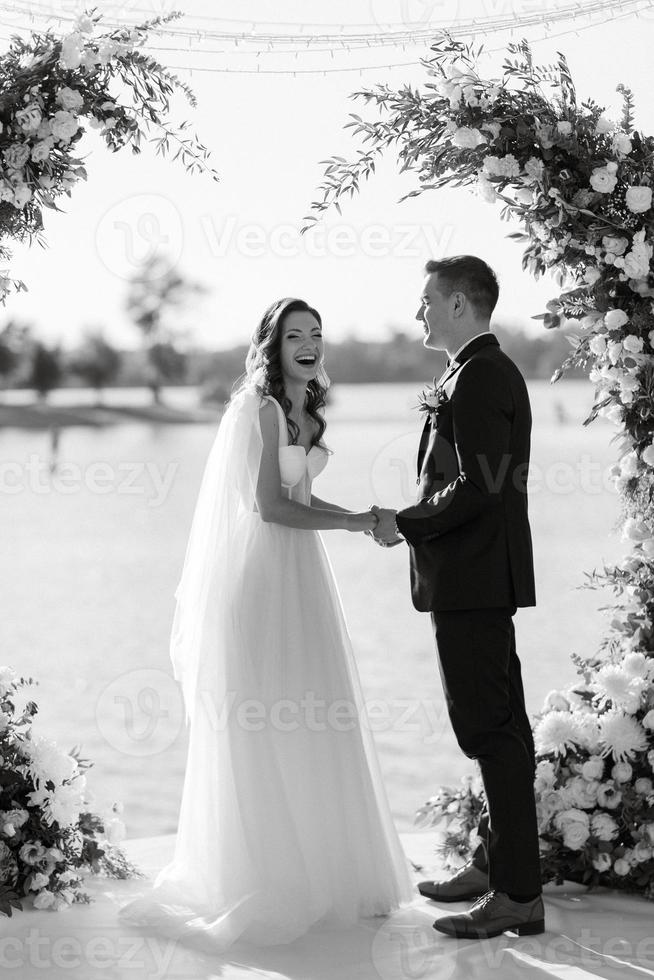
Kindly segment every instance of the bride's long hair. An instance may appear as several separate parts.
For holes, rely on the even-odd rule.
[[[297,444],[300,432],[299,426],[288,416],[292,405],[286,394],[281,364],[281,344],[286,317],[293,312],[302,312],[311,314],[322,328],[321,315],[303,300],[287,297],[274,302],[267,308],[252,337],[245,364],[246,372],[235,384],[232,397],[246,386],[254,387],[260,396],[269,395],[278,400],[286,417],[290,444]],[[319,426],[312,439],[312,445],[320,445],[326,428],[326,423],[321,411],[325,406],[329,380],[321,364],[317,377],[308,382],[307,389],[306,410]]]

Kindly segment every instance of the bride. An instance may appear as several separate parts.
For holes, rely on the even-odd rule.
[[[119,916],[177,937],[197,936],[219,951],[238,939],[258,945],[290,943],[315,925],[324,928],[348,927],[362,917],[386,914],[413,899],[408,865],[392,822],[365,713],[360,683],[337,588],[319,530],[371,531],[378,520],[371,512],[352,512],[314,496],[311,483],[328,462],[323,411],[328,380],[323,368],[321,316],[302,300],[286,298],[269,306],[252,338],[242,382],[228,404],[209,455],[195,511],[177,598],[171,641],[175,677],[181,683],[190,730],[187,763],[173,860],[158,873],[151,890],[122,906]]]

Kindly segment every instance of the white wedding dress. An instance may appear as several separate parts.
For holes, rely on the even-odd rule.
[[[172,653],[177,678],[182,681],[191,720],[187,764],[173,861],[157,875],[152,888],[120,908],[120,917],[179,938],[196,936],[218,952],[239,939],[258,945],[289,943],[312,928],[346,928],[362,917],[382,915],[411,902],[414,897],[408,865],[392,821],[364,709],[359,678],[333,573],[319,532],[262,522],[253,500],[261,448],[258,394],[247,389],[230,402],[207,467],[205,508],[213,497],[211,517],[199,500],[193,527],[210,563],[212,548],[224,553],[194,584],[196,592],[178,590],[177,648]],[[272,398],[279,411],[280,433],[279,459],[283,485],[291,499],[310,504],[312,480],[325,468],[328,457],[323,448],[288,445],[286,422],[280,405]],[[191,667],[188,643],[182,660],[180,635],[197,627],[190,612],[204,616],[204,634],[195,647],[202,652]],[[202,584],[208,592],[204,607],[196,599]],[[219,480],[231,479],[231,497]],[[209,467],[218,482],[211,486]],[[215,497],[223,501],[216,513]]]

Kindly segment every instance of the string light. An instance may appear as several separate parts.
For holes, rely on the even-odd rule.
[[[357,72],[361,77],[363,72],[382,71],[416,66],[420,64],[419,60],[415,60],[382,65],[343,67],[331,68],[287,70],[279,69],[265,69],[256,71],[252,69],[232,68],[217,68],[209,66],[193,66],[194,70],[210,73],[231,74],[244,74],[291,75],[295,78],[298,74],[315,75],[339,74]],[[531,45],[572,35],[579,36],[581,31],[600,26],[602,22],[598,22],[548,35],[530,40]],[[489,54],[502,52],[506,50],[505,46],[499,46],[494,48],[484,48],[484,53]],[[189,70],[187,65],[166,65],[175,70]],[[623,20],[633,15],[629,12],[617,15],[616,20]]]
[[[325,42],[326,36],[295,36],[269,35],[265,43],[267,50],[247,51],[247,44],[253,43],[253,38],[239,34],[221,36],[232,44],[233,48],[205,49],[196,48],[196,53],[228,55],[256,54],[256,68],[185,64],[166,64],[170,69],[216,73],[284,75],[322,75],[340,73],[388,70],[413,66],[420,63],[420,58],[385,64],[290,69],[276,68],[261,68],[260,55],[293,54],[296,61],[299,53],[308,54],[329,53],[333,62],[335,52],[333,47],[318,46],[315,42]],[[617,0],[621,13],[615,14],[614,3],[598,2],[581,4],[548,12],[539,18],[534,15],[512,21],[513,27],[508,28],[512,34],[515,26],[523,27],[537,25],[542,26],[546,32],[546,37],[534,39],[534,43],[579,33],[576,17],[580,15],[590,18],[592,13],[604,12],[613,8],[613,20],[621,20],[654,6],[654,0]],[[196,29],[194,33],[185,33],[184,38],[189,44],[184,47],[155,45],[147,43],[144,48],[153,55],[158,52],[188,54],[193,39],[203,42],[205,38],[213,38],[212,32]],[[344,47],[338,51],[342,54],[362,47],[371,48],[381,46],[375,42],[379,35],[371,35],[360,41],[353,39],[353,35],[346,35]],[[406,50],[406,44],[424,47],[426,42],[431,42],[439,28],[434,24],[423,38],[424,30],[394,45]],[[452,35],[466,32],[469,37],[481,31],[489,33],[489,22],[477,17],[472,19],[474,30],[460,23],[456,30],[450,29]],[[29,15],[32,20],[39,4],[35,3],[26,8],[17,3],[3,2],[3,10],[13,9]],[[551,34],[551,23],[568,19],[572,16],[576,27],[555,34]],[[276,47],[275,40],[283,37],[284,43],[291,41],[301,44],[300,48],[294,47],[283,49]],[[0,19],[0,25],[18,30],[30,31],[34,28],[14,24]],[[245,22],[224,18],[211,18],[203,15],[202,19],[234,23]],[[73,21],[77,18],[49,14],[59,21]],[[591,22],[580,28],[585,29],[599,26],[603,21]],[[502,51],[503,47],[484,49],[487,54]],[[496,20],[494,30],[507,30]],[[263,41],[263,35],[256,35],[256,41]],[[100,26],[108,27],[104,17]],[[154,28],[152,34],[159,33],[159,28]],[[1,40],[11,40],[3,35]],[[246,46],[241,50],[241,43]]]
[[[350,29],[347,34],[343,34],[345,25],[339,25],[338,33],[315,32],[311,37],[312,41],[340,48],[351,46],[396,46],[404,44],[418,45],[430,40],[436,30],[447,29],[454,36],[461,34],[468,36],[482,32],[486,34],[506,30],[545,25],[549,29],[551,24],[579,16],[612,13],[617,0],[591,0],[583,4],[575,3],[550,10],[519,15],[502,15],[498,17],[477,17],[467,20],[444,21],[417,29],[404,28],[398,31],[368,31],[363,33]],[[306,35],[299,37],[297,31],[303,32],[308,24],[295,24],[295,33],[288,34],[277,31],[273,33],[256,31],[257,24],[251,22],[251,31],[218,30],[203,28],[201,34],[208,39],[234,43],[237,38],[247,45],[280,44],[295,46],[304,42]],[[64,14],[54,14],[37,1],[27,6],[13,0],[5,0],[3,8],[32,16],[36,14],[48,20],[73,24],[77,17]],[[152,36],[166,35],[179,39],[198,38],[200,30],[190,24],[198,15],[189,15],[188,26],[163,25],[151,29]],[[653,6],[653,0],[618,0],[621,12],[627,7],[631,12],[638,13]],[[244,24],[248,21],[199,15],[199,20],[217,23]],[[138,20],[127,24],[123,20],[117,21],[105,16],[102,23],[109,27],[136,27]],[[144,16],[151,15],[152,11],[143,11]]]

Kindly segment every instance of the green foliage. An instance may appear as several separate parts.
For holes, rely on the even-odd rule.
[[[6,164],[0,179],[0,260],[7,261],[12,257],[6,242],[36,242],[45,248],[43,208],[62,211],[57,202],[62,195],[70,197],[75,183],[88,177],[84,161],[73,154],[85,131],[83,121],[97,129],[112,153],[130,145],[133,153],[140,153],[144,137],[153,145],[157,155],[175,154],[189,173],[206,172],[217,182],[218,175],[207,163],[209,152],[196,135],[187,136],[188,119],[174,127],[169,120],[172,96],[179,91],[194,109],[198,103],[188,85],[151,57],[138,50],[147,40],[148,32],[182,16],[179,10],[102,34],[93,33],[102,18],[94,9],[79,16],[69,36],[57,37],[51,29],[22,38],[13,34],[9,48],[0,58],[0,151]],[[4,274],[0,278],[0,302],[4,303],[8,292],[26,290],[25,284]],[[131,105],[119,101],[114,91],[131,99]]]
[[[588,370],[598,391],[586,425],[602,414],[621,427],[617,439],[620,457],[613,471],[622,502],[621,525],[631,553],[619,564],[588,576],[587,587],[612,590],[611,623],[595,657],[572,659],[583,681],[549,694],[533,728],[537,754],[536,793],[544,881],[571,879],[634,891],[654,900],[654,353],[654,209],[652,205],[654,139],[634,130],[634,94],[622,85],[623,111],[619,125],[604,119],[594,99],[580,103],[565,57],[560,53],[555,65],[535,65],[527,41],[509,45],[500,79],[482,79],[477,72],[478,51],[444,34],[423,61],[428,78],[421,91],[382,85],[354,95],[379,108],[381,119],[354,117],[350,125],[367,148],[349,162],[337,157],[327,162],[320,198],[311,206],[314,219],[372,175],[371,161],[390,150],[401,169],[415,172],[418,184],[412,195],[446,186],[472,185],[485,202],[502,202],[501,218],[516,218],[523,228],[510,236],[524,247],[522,266],[538,277],[550,269],[562,291],[537,318],[548,329],[574,325],[568,339],[572,349],[551,379],[555,382],[568,369]],[[470,816],[480,808],[482,796],[444,788],[418,814],[419,820],[445,824],[442,855],[452,868],[460,865],[471,851]]]

